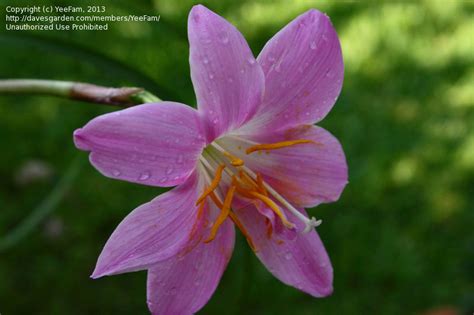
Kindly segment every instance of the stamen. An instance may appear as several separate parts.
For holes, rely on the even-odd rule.
[[[221,165],[223,164],[219,165],[216,171],[215,177],[214,178],[208,187],[198,199],[196,202],[196,206],[197,205],[202,202],[205,198],[217,188],[219,184],[222,177],[222,173],[225,167],[225,165]]]
[[[303,232],[305,233],[309,232],[313,228],[319,226],[322,222],[321,220],[317,220],[313,217],[310,219],[303,214],[295,208],[284,198],[276,191],[269,185],[263,181],[263,185],[268,192],[294,215],[305,224],[305,228]],[[242,165],[243,170],[247,173],[256,178],[258,176],[254,172],[247,167]]]
[[[311,140],[302,139],[298,139],[300,140],[295,140],[285,141],[267,144],[259,144],[251,146],[246,149],[246,154],[249,154],[256,151],[267,150],[273,150],[282,148],[295,145],[297,144],[312,143],[321,144]]]
[[[288,221],[286,217],[283,212],[279,209],[278,205],[269,198],[259,193],[254,191],[250,191],[249,193],[257,199],[261,200],[263,202],[270,208],[274,211],[281,220],[284,225],[288,228],[294,228],[294,224]]]
[[[218,230],[220,226],[225,220],[228,216],[230,212],[230,208],[233,197],[235,190],[236,186],[231,186],[228,191],[225,198],[223,205],[219,214],[219,215],[215,221],[213,226],[212,226],[210,235],[208,239],[203,242],[208,243],[212,241],[216,236]]]
[[[257,183],[249,176],[244,171],[240,170],[239,172],[239,176],[242,181],[250,187],[255,189],[258,188]]]
[[[239,229],[242,233],[243,234],[252,250],[255,252],[257,251],[256,246],[255,246],[251,237],[243,225],[235,214],[231,210],[228,215],[233,222]],[[222,209],[223,208],[223,204],[222,203],[219,199],[214,192],[213,192],[209,195],[213,201],[216,205],[217,206]]]
[[[229,158],[231,165],[236,166],[240,166],[244,165],[244,161],[241,159],[237,157],[226,151],[224,151],[223,154],[228,158]]]
[[[214,203],[215,203],[218,208],[222,209],[223,205],[221,201],[218,198],[215,193],[216,192],[211,192],[209,195]]]

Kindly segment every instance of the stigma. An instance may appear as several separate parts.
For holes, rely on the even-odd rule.
[[[208,200],[216,205],[220,211],[212,224],[209,237],[203,242],[210,242],[215,238],[219,228],[228,217],[241,231],[254,251],[258,250],[255,246],[249,234],[232,209],[233,201],[235,197],[245,201],[249,201],[255,205],[262,204],[272,211],[278,220],[280,220],[284,227],[292,230],[296,228],[295,223],[290,221],[285,213],[289,211],[298,220],[304,223],[303,233],[307,233],[322,223],[322,221],[307,217],[297,209],[265,181],[260,173],[253,171],[245,165],[245,156],[260,151],[266,152],[296,145],[307,144],[319,144],[311,140],[302,139],[296,140],[262,144],[255,144],[245,148],[245,155],[235,156],[225,148],[225,141],[213,142],[202,152],[199,161],[199,167],[206,180],[206,187],[196,201],[196,205],[201,207]],[[273,227],[266,217],[267,229],[267,236],[271,237]]]

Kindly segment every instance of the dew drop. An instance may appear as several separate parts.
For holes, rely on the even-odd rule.
[[[292,259],[292,257],[293,257],[291,253],[289,253],[289,252],[285,254],[285,259],[288,260]]]
[[[317,45],[315,41],[312,41],[310,44],[310,49],[315,50],[317,47]]]
[[[169,166],[166,171],[166,174],[169,175],[173,172],[173,167]]]
[[[255,64],[255,62],[256,62],[254,58],[251,57],[247,59],[247,61],[251,66]]]
[[[210,63],[209,62],[209,59],[205,57],[203,59],[203,63],[206,64]]]
[[[149,172],[148,171],[144,171],[146,172],[141,173],[138,179],[138,180],[143,181],[148,180],[150,177],[151,176]]]
[[[160,183],[163,183],[167,181],[169,179],[166,177],[164,177],[160,179]]]
[[[115,176],[120,176],[121,174],[120,170],[115,169],[115,170],[112,171],[112,175]]]
[[[219,36],[219,39],[221,43],[226,44],[229,42],[229,38],[227,33],[225,31],[221,31],[223,32],[220,32],[218,36]]]
[[[326,73],[326,77],[331,78],[333,78],[335,75],[333,71],[331,70],[330,70]]]
[[[325,41],[329,40],[328,39],[326,34],[323,34],[322,39]]]
[[[226,80],[230,83],[232,83],[234,81],[232,77],[230,77]]]
[[[211,79],[211,80],[215,78],[213,77],[215,77],[213,73],[209,73],[209,79]]]
[[[176,161],[178,164],[182,164],[184,159],[183,155],[181,154],[179,154]]]
[[[218,122],[218,119],[216,118],[212,121],[215,126]]]

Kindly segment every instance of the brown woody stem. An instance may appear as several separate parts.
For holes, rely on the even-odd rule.
[[[64,81],[29,79],[8,79],[6,80],[0,80],[0,94],[30,94],[49,95],[68,98],[87,102],[111,105],[122,106],[126,107],[144,103],[158,102],[162,100],[142,88],[132,87],[127,87],[117,88],[100,86],[87,83]]]

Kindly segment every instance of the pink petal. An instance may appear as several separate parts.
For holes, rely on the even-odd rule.
[[[193,174],[186,182],[170,191],[159,196],[148,203],[142,205],[134,210],[120,223],[107,242],[99,258],[92,277],[97,278],[102,276],[146,269],[160,261],[170,258],[185,248],[196,235],[192,234],[193,227],[197,218],[197,208],[195,204],[199,194],[204,190],[204,183]]]
[[[223,18],[201,5],[192,7],[188,21],[188,34],[190,45],[190,57],[191,75],[198,103],[199,110],[209,120],[208,141],[212,140],[228,130],[232,130],[240,126],[253,116],[262,99],[264,84],[264,76],[261,68],[256,61],[246,41],[240,32]]]
[[[331,109],[341,91],[344,71],[341,49],[337,34],[328,17],[317,10],[312,9],[296,18],[280,31],[267,43],[258,57],[258,62],[262,67],[265,74],[265,95],[263,103],[255,117],[258,122],[258,127],[269,129],[283,129],[302,124],[312,124],[323,119]]]
[[[257,249],[256,255],[260,260],[273,275],[284,283],[294,287],[316,297],[329,296],[332,292],[333,270],[327,253],[317,233],[313,230],[308,233],[303,233],[299,232],[293,240],[283,240],[277,237],[267,238],[264,219],[252,205],[248,207],[238,210],[237,214],[251,237]],[[305,227],[291,213],[287,213],[289,219],[297,224],[299,231]]]
[[[186,105],[172,102],[160,102],[162,103],[140,105],[127,109],[103,115],[92,120],[84,127],[75,131],[74,138],[76,146],[82,150],[91,151],[90,158],[91,163],[103,174],[108,177],[154,186],[174,186],[184,182],[194,169],[198,158],[205,145],[205,138],[202,132],[197,111]]]
[[[160,263],[152,267],[148,272],[147,295],[148,306],[152,314],[169,315],[193,314],[200,310],[207,302],[213,294],[230,259],[234,244],[235,235],[233,225],[229,220],[226,220],[220,228],[216,238],[211,242],[206,244],[202,242],[190,252],[183,256],[176,256]]]
[[[242,137],[224,137],[221,142],[230,152],[243,158],[246,165],[255,172],[260,172],[263,176],[264,180],[292,203],[302,207],[313,207],[321,203],[326,203],[338,200],[348,181],[348,171],[345,156],[341,146],[337,139],[324,129],[320,127],[307,125],[284,131],[276,132],[265,135],[253,136],[251,140],[261,143],[272,143],[290,140],[302,139],[311,140],[316,143],[299,144],[270,151],[262,151],[245,154],[245,149],[256,143]]]

